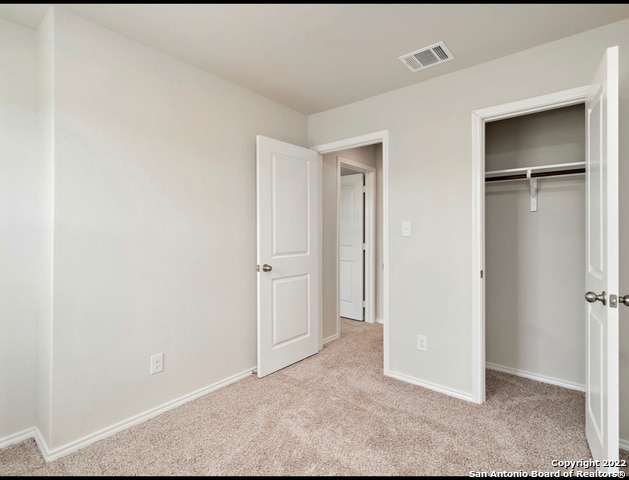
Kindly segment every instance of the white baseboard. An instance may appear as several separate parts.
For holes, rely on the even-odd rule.
[[[36,434],[35,430],[37,429],[34,427],[29,428],[0,439],[0,449],[3,449],[17,443],[19,443],[30,438],[34,438]]]
[[[326,338],[327,339],[323,339],[323,344],[326,344],[339,338],[340,338],[340,334],[338,333],[331,336]]]
[[[144,422],[167,411],[233,383],[243,379],[252,374],[253,368],[188,394],[132,417],[74,441],[53,449],[49,448],[44,438],[38,428],[34,427],[0,439],[0,449],[30,438],[34,438],[45,461],[54,460],[86,447],[95,442],[101,440],[130,427]]]
[[[565,388],[585,392],[585,385],[577,383],[538,374],[502,366],[486,362],[486,368],[517,376],[518,376],[545,383],[556,385]]]
[[[46,452],[49,452],[50,450],[44,437],[38,427],[35,427],[33,436],[40,451],[45,460],[49,462]]]
[[[396,379],[432,390],[449,396],[468,401],[473,402],[472,395],[464,392],[448,388],[440,385],[418,380],[418,379],[394,372],[388,371],[385,375]]]

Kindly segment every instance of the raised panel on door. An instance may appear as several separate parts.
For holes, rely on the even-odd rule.
[[[271,159],[272,197],[272,237],[273,245],[272,258],[275,259],[287,256],[307,256],[309,252],[309,204],[311,197],[309,177],[310,171],[309,161],[298,157],[273,152]]]

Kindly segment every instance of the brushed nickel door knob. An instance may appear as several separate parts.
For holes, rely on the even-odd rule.
[[[597,301],[599,301],[603,303],[603,305],[606,305],[606,299],[605,295],[606,295],[605,291],[602,292],[602,294],[598,295],[594,292],[588,291],[585,295],[585,300],[590,303],[594,303]]]

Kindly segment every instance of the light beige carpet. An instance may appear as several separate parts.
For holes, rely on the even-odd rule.
[[[195,400],[60,459],[45,463],[32,439],[0,450],[0,475],[23,476],[65,475],[69,476],[122,475],[270,476],[383,476],[468,475],[473,472],[567,471],[553,466],[552,461],[575,461],[591,459],[584,433],[584,393],[492,371],[487,371],[487,402],[481,406],[383,376],[382,326],[342,319],[342,336],[324,347],[323,352],[261,379],[252,376]],[[629,460],[629,452],[621,451],[621,458]]]

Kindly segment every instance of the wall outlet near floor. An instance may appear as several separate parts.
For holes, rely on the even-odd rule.
[[[150,373],[151,375],[162,372],[163,370],[163,363],[164,359],[163,357],[163,353],[159,353],[151,356],[150,361]]]
[[[421,351],[427,351],[427,337],[423,335],[417,335],[417,349]]]

